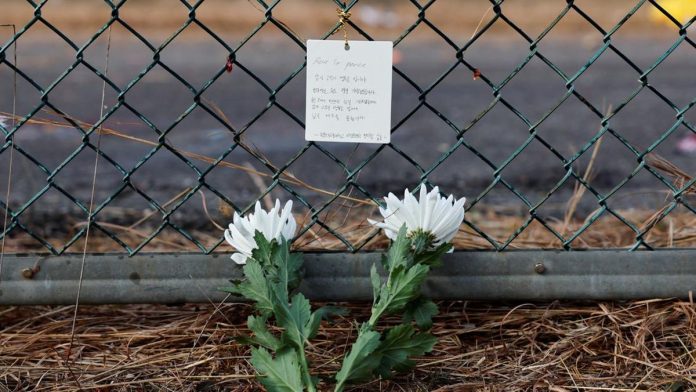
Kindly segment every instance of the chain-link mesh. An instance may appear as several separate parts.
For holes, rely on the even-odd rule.
[[[631,232],[633,240],[628,249],[654,248],[648,236],[677,207],[696,214],[687,197],[695,179],[676,182],[649,162],[650,154],[678,129],[696,134],[696,126],[687,119],[687,113],[696,103],[693,90],[687,104],[678,104],[651,83],[651,76],[676,50],[687,50],[694,65],[696,43],[687,33],[696,18],[677,19],[656,0],[640,0],[620,20],[608,29],[596,22],[577,1],[560,2],[562,8],[538,34],[530,34],[506,14],[504,0],[490,0],[490,13],[470,39],[453,38],[429,18],[429,11],[439,1],[409,1],[412,21],[393,42],[398,51],[416,30],[428,29],[446,48],[451,64],[432,80],[425,81],[395,63],[394,81],[418,96],[410,108],[394,116],[392,133],[395,137],[419,112],[431,113],[452,132],[445,146],[422,144],[420,148],[438,152],[432,163],[419,162],[395,140],[390,144],[372,147],[358,158],[354,151],[340,155],[325,144],[310,142],[287,149],[282,162],[273,162],[245,139],[270,112],[281,113],[288,127],[303,129],[303,112],[289,101],[303,98],[278,99],[286,87],[304,77],[304,62],[285,75],[261,75],[238,54],[250,46],[259,51],[265,43],[252,40],[271,26],[284,36],[283,45],[305,51],[305,39],[273,14],[279,6],[293,0],[257,1],[256,7],[263,13],[262,22],[235,44],[197,18],[197,11],[206,1],[180,1],[182,24],[157,46],[119,15],[122,8],[134,0],[105,1],[104,15],[110,15],[101,28],[85,42],[71,38],[42,15],[42,10],[50,1],[29,1],[34,16],[0,47],[0,65],[13,73],[33,91],[33,107],[0,129],[5,137],[0,152],[5,173],[10,149],[22,161],[38,170],[27,176],[17,169],[13,184],[37,183],[30,199],[13,201],[0,200],[0,206],[10,214],[3,236],[39,243],[53,254],[62,254],[84,238],[88,226],[76,222],[64,241],[51,241],[51,230],[31,208],[40,201],[56,197],[67,202],[78,215],[91,219],[91,230],[108,238],[131,255],[156,242],[170,250],[182,250],[162,237],[169,233],[177,234],[204,253],[219,249],[223,234],[209,225],[204,239],[201,228],[180,217],[192,213],[186,206],[196,206],[195,219],[208,222],[214,208],[201,201],[200,195],[213,195],[220,203],[244,214],[255,202],[272,195],[296,200],[306,211],[298,237],[322,237],[316,231],[330,234],[340,245],[323,246],[318,238],[318,249],[359,251],[379,234],[373,229],[354,237],[345,233],[346,215],[360,215],[360,207],[380,203],[382,188],[367,189],[362,180],[385,154],[408,165],[411,185],[435,185],[432,177],[442,165],[456,160],[459,152],[471,153],[492,176],[476,195],[468,194],[466,232],[500,251],[508,248],[531,224],[544,229],[562,249],[575,249],[580,236],[602,218],[612,216]],[[647,65],[634,62],[612,39],[639,11],[647,8],[662,15],[674,30],[669,47]],[[69,47],[71,59],[62,73],[50,80],[39,81],[13,60],[12,51],[27,33],[38,28],[47,29]],[[543,52],[541,45],[554,28],[572,15],[601,35],[601,43],[574,72],[567,72]],[[88,69],[99,88],[103,84],[110,102],[97,122],[82,122],[54,103],[54,92],[78,69]],[[171,66],[164,54],[186,32],[194,27],[227,53],[204,80],[190,81],[177,66]],[[137,42],[151,59],[128,81],[116,81],[102,64],[93,62],[88,54],[115,26],[128,33],[125,40]],[[577,81],[601,58],[614,54],[625,67],[616,73],[630,73],[635,81],[631,92],[610,109],[576,88]],[[547,119],[557,113],[571,99],[585,106],[600,126],[571,154],[560,151],[540,130]],[[497,82],[467,54],[481,39],[502,26],[527,46],[523,55],[508,75]],[[265,103],[259,111],[234,127],[217,105],[206,98],[207,92],[239,72],[255,82]],[[560,95],[540,117],[527,115],[518,102],[507,98],[505,90],[533,61],[543,65],[544,77],[558,79]],[[657,98],[657,104],[672,111],[670,126],[648,141],[638,142],[612,126],[612,120],[646,92]],[[430,99],[453,72],[466,72],[491,93],[484,108],[468,118],[457,118]],[[635,177],[647,173],[669,192],[663,206],[654,209],[649,224],[640,225],[625,216],[627,212],[613,207],[610,199]],[[543,195],[534,201],[504,174],[533,143],[549,153],[538,159],[547,159],[563,173]],[[36,122],[46,122],[46,112],[57,122],[80,132],[78,145],[53,165],[23,146],[21,135]],[[605,138],[623,146],[634,158],[632,169],[608,189],[599,189],[578,165]],[[480,122],[499,115],[501,109],[527,131],[522,141],[501,160],[495,160],[466,137]],[[207,156],[172,145],[169,138],[194,111],[214,120],[233,141],[222,145],[216,156]],[[170,105],[169,100],[186,100],[185,110],[170,121],[157,121],[131,102],[141,82],[156,73],[181,87],[182,97],[160,97],[159,105]],[[475,219],[476,208],[490,198],[492,190],[508,190],[508,199],[521,206],[523,219],[504,237],[490,235],[488,226]],[[561,230],[550,216],[538,212],[563,188],[569,186],[587,193],[593,205],[582,222],[571,230]],[[119,179],[115,187],[100,192],[90,213],[89,199],[83,192],[89,190],[93,159],[85,159],[80,195],[62,185],[61,172],[75,160],[93,156],[98,151],[101,170],[115,171]],[[168,199],[150,196],[156,186],[134,180],[142,170],[155,170],[158,176],[167,176],[167,165],[185,164],[194,179]],[[335,165],[334,189],[316,186],[291,172],[311,152],[313,158],[304,165]],[[97,147],[99,134],[140,142],[139,159],[132,165],[121,164],[105,146]],[[215,169],[228,168],[230,183],[246,178],[262,190],[239,198],[211,181]],[[120,134],[106,125],[113,115],[125,112],[155,136],[147,139]],[[125,223],[107,218],[109,207],[128,205],[127,198],[136,198],[148,208],[138,220]],[[355,17],[348,20],[350,39],[374,39]],[[358,0],[348,2],[334,1],[331,6],[348,12],[357,10]],[[321,38],[329,38],[341,27],[338,19]],[[152,169],[153,161],[166,152],[170,160]],[[157,222],[147,231],[135,224],[146,219]],[[336,205],[348,210],[339,220],[331,212]],[[389,173],[381,177],[386,182],[400,173]],[[246,158],[238,163],[231,157],[241,153]],[[293,133],[295,146],[303,134]],[[122,239],[135,234],[135,242]],[[12,90],[4,85],[3,95]]]

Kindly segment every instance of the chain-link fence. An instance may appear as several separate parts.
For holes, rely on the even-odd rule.
[[[467,198],[467,217],[457,241],[458,248],[575,248],[619,246],[629,249],[690,246],[696,210],[688,198],[694,187],[693,159],[673,154],[677,141],[686,145],[696,133],[693,107],[696,103],[696,44],[693,37],[694,10],[686,0],[676,6],[658,0],[604,4],[568,0],[521,4],[510,0],[472,1],[304,1],[296,0],[217,2],[209,0],[171,2],[157,9],[170,24],[151,34],[146,6],[135,0],[92,2],[86,24],[101,26],[87,35],[74,31],[79,22],[50,15],[74,14],[87,4],[29,0],[0,6],[0,24],[7,24],[0,54],[1,111],[7,120],[0,155],[0,207],[8,212],[2,235],[6,252],[48,251],[54,254],[81,250],[91,220],[91,251],[118,250],[132,255],[142,250],[225,250],[220,228],[234,211],[247,212],[257,200],[267,203],[271,198],[294,199],[296,216],[302,225],[295,243],[300,247],[331,251],[358,251],[380,243],[379,233],[363,222],[387,192],[426,184]],[[348,21],[349,39],[386,39],[395,42],[393,141],[385,146],[304,142],[304,55],[306,38],[330,38],[340,27],[335,8],[353,14]],[[250,16],[243,23],[236,19],[243,7]],[[324,33],[306,37],[308,26]]]

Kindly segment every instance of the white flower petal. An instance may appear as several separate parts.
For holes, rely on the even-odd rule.
[[[390,239],[395,240],[398,235],[398,230],[393,230],[395,229],[391,226],[384,223],[377,223],[375,226],[384,230],[386,236]]]
[[[465,198],[457,200],[451,195],[446,198],[440,196],[439,187],[434,187],[429,193],[426,186],[422,184],[417,200],[406,188],[403,200],[399,200],[394,194],[390,193],[385,199],[386,206],[379,209],[380,213],[383,217],[383,223],[367,219],[371,225],[383,229],[389,239],[395,239],[400,228],[406,225],[408,232],[412,233],[419,230],[431,233],[435,237],[434,246],[451,241],[457,233],[464,218],[464,210]]]
[[[269,228],[271,237],[277,239],[279,236],[281,228],[281,220],[277,217],[276,213],[280,210],[280,200],[276,199],[275,204],[271,211],[269,213]]]
[[[232,246],[234,246],[234,240],[229,229],[224,231],[224,237],[226,241],[226,242]],[[231,224],[230,226],[232,226]]]
[[[435,187],[432,192],[425,195],[425,200],[422,200],[425,193],[423,190],[421,193],[421,205],[426,205],[422,208],[423,214],[423,218],[421,223],[422,227],[431,227],[431,221],[433,213],[436,208],[440,202],[439,192],[437,187]],[[420,189],[424,190],[425,186]]]
[[[296,222],[294,218],[295,217],[290,217],[287,222],[284,226],[282,233],[283,238],[287,240],[291,240],[295,237],[296,227]]]
[[[255,243],[253,239],[253,235],[248,235],[238,230],[236,226],[230,225],[228,230],[225,231],[227,241],[239,252],[243,252],[250,255],[252,250],[255,248]]]
[[[415,197],[406,189],[404,199],[400,209],[394,212],[401,215],[409,230],[414,230],[421,226],[420,223],[420,211],[419,204]]]
[[[237,264],[242,265],[246,264],[247,258],[249,258],[245,255],[241,253],[234,253],[233,255],[232,253],[231,259]]]
[[[286,240],[290,240],[294,238],[297,226],[296,222],[292,213],[292,201],[288,201],[284,207],[281,216],[281,221],[282,229],[279,234]]]
[[[275,240],[279,241],[284,238],[289,240],[293,238],[296,230],[296,222],[292,214],[292,202],[289,200],[281,211],[280,201],[276,200],[274,207],[269,211],[265,211],[261,206],[260,202],[256,202],[254,212],[249,214],[245,217],[241,217],[239,214],[235,213],[233,217],[233,222],[224,233],[225,240],[239,252],[232,255],[232,259],[239,264],[244,264],[247,258],[251,256],[252,251],[257,247],[254,237],[257,230],[269,241]]]

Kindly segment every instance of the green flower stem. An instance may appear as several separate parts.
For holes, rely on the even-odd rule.
[[[306,387],[308,392],[316,392],[316,388],[312,379],[312,377],[309,371],[309,367],[304,350],[298,350],[299,356],[299,360],[302,372],[303,381]]]
[[[373,298],[373,304],[371,310],[371,314],[370,318],[366,324],[367,330],[373,330],[377,323],[384,313],[389,306],[389,302],[384,303],[383,305],[379,306],[381,302],[375,303],[376,298]],[[387,281],[384,285],[380,287],[380,292],[389,292],[389,288],[391,287],[392,273],[393,270],[390,270],[388,276]],[[386,286],[387,290],[383,290]]]
[[[257,314],[249,317],[247,323],[253,335],[239,338],[252,346],[251,363],[254,367],[258,378],[268,392],[283,392],[318,391],[309,370],[309,363],[304,350],[311,339],[316,336],[321,320],[333,315],[342,314],[340,309],[332,307],[323,307],[312,312],[310,301],[299,292],[290,298],[290,293],[300,284],[302,261],[302,255],[290,253],[288,241],[269,241],[260,233],[256,231],[255,240],[257,246],[243,269],[245,279],[237,282],[223,290],[240,295],[254,302]],[[280,331],[279,335],[268,328],[270,316]]]
[[[417,332],[411,323],[413,319],[420,330],[428,329],[432,322],[432,315],[437,314],[437,306],[431,301],[421,298],[420,289],[432,266],[438,263],[441,255],[449,250],[452,245],[444,244],[434,248],[435,239],[429,232],[419,231],[408,233],[404,225],[383,259],[383,265],[388,274],[386,282],[382,282],[375,265],[371,271],[371,280],[373,288],[373,302],[370,319],[360,327],[358,335],[349,352],[344,358],[342,367],[336,378],[335,392],[342,392],[346,383],[361,381],[375,376],[390,377],[395,369],[402,369],[413,366],[410,356],[421,355],[431,350],[437,339],[427,332]],[[389,328],[381,333],[375,331],[376,325],[385,314],[403,314],[404,324]]]
[[[371,310],[371,316],[367,323],[367,328],[370,330],[374,330],[374,327],[381,317],[383,313],[383,310],[377,309],[373,306]]]
[[[412,255],[411,262],[406,264],[407,269],[412,268],[420,260],[422,255],[430,248],[432,247],[435,240],[431,233],[420,230],[416,230],[408,235]],[[374,302],[378,299],[373,298],[373,305],[371,311],[371,316],[367,323],[368,330],[373,330],[379,320],[391,304],[388,300],[380,306],[381,302]],[[395,268],[395,264],[391,263],[387,263],[388,273],[387,282],[380,287],[380,293],[387,293],[388,297],[392,295],[392,282],[394,278]],[[418,284],[414,291],[420,293],[420,284]]]

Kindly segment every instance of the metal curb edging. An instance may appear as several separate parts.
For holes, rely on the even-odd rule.
[[[424,286],[424,294],[436,299],[493,300],[615,299],[688,297],[690,291],[696,290],[696,260],[694,250],[676,250],[628,252],[624,250],[569,251],[456,252],[445,256],[443,267],[434,268]],[[230,260],[228,255],[174,254],[138,254],[132,257],[116,254],[87,255],[80,300],[82,304],[138,303],[175,303],[220,302],[227,294],[216,290],[241,276],[241,267]],[[42,258],[38,256],[6,255],[0,280],[0,305],[74,304],[77,292],[81,254]],[[305,276],[300,290],[311,299],[329,301],[349,301],[370,300],[372,293],[369,276],[371,264],[379,263],[380,253],[307,253],[305,257]]]

